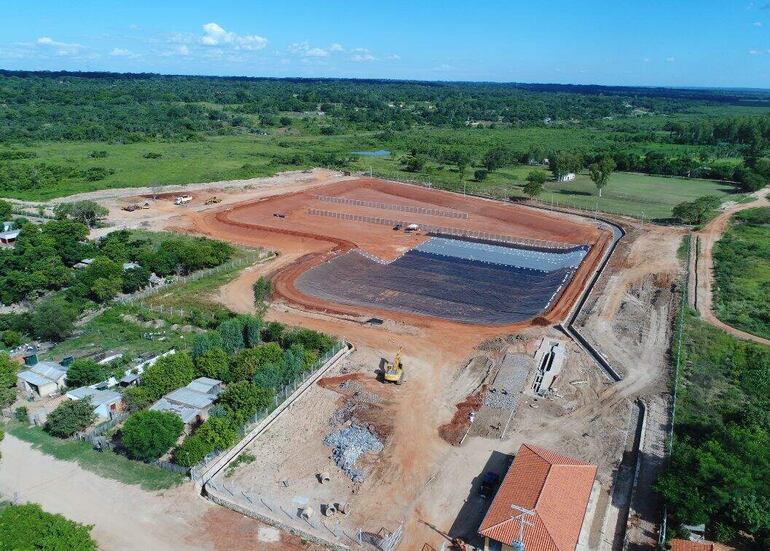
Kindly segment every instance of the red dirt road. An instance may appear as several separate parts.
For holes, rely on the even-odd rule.
[[[318,186],[309,190],[242,203],[218,212],[191,214],[189,231],[243,244],[264,246],[276,249],[291,260],[271,275],[276,296],[308,309],[338,315],[376,315],[417,326],[447,329],[450,333],[460,328],[481,330],[487,326],[464,324],[400,311],[335,304],[299,292],[293,283],[301,273],[326,260],[355,248],[386,259],[394,258],[425,240],[425,235],[410,235],[386,225],[329,218],[307,214],[308,207],[336,212],[405,220],[420,224],[430,224],[454,229],[488,232],[520,239],[533,239],[575,244],[592,244],[591,250],[565,290],[540,323],[554,323],[564,318],[600,259],[611,238],[609,233],[579,218],[537,210],[524,206],[497,202],[404,184],[373,179],[360,179]],[[320,201],[315,195],[334,196],[396,205],[453,210],[468,213],[468,219],[458,219],[362,206],[344,205]],[[490,334],[527,327],[530,321],[506,326],[491,326]]]
[[[728,325],[717,318],[713,310],[713,288],[714,284],[713,263],[713,247],[727,228],[729,221],[733,214],[747,209],[765,206],[769,205],[767,197],[770,192],[770,188],[765,188],[754,194],[755,200],[748,203],[737,204],[725,210],[707,224],[699,232],[694,232],[694,236],[698,238],[699,246],[697,265],[697,286],[695,290],[697,294],[697,310],[706,321],[716,327],[736,337],[766,345],[770,345],[770,340],[751,334]]]

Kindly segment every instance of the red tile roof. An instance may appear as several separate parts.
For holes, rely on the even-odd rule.
[[[680,539],[673,539],[671,542],[671,551],[734,551],[734,548],[726,546],[721,544],[708,541],[692,541]]]
[[[481,535],[508,545],[519,537],[519,520],[511,518],[517,513],[510,506],[515,505],[534,511],[534,516],[524,518],[533,524],[524,526],[524,540],[527,551],[563,551],[574,550],[577,544],[596,472],[596,466],[531,445],[523,444],[502,483],[479,529]]]

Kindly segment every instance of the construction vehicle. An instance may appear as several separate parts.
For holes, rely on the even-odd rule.
[[[209,205],[221,203],[222,199],[216,196],[213,196],[205,201],[205,205]]]
[[[404,367],[401,359],[402,349],[399,349],[392,364],[386,361],[384,365],[383,374],[383,380],[386,382],[392,382],[400,386],[404,380]]]
[[[141,208],[138,204],[129,204],[129,205],[122,207],[122,210],[129,212],[132,212]]]
[[[141,207],[143,209],[150,209],[150,204],[149,202],[145,202]]]
[[[175,201],[175,205],[182,205],[191,202],[193,198],[189,195],[184,195],[176,197]]]

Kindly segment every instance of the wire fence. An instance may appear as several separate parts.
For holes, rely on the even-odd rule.
[[[124,304],[129,304],[150,297],[159,293],[190,282],[236,268],[242,267],[263,259],[269,258],[273,254],[269,252],[266,257],[263,250],[256,250],[250,252],[247,256],[232,260],[215,267],[207,269],[199,270],[188,275],[175,277],[167,283],[150,287],[132,294],[124,296],[118,298],[117,301]]]
[[[239,431],[239,436],[243,438],[276,409],[306,381],[314,376],[318,371],[324,367],[329,360],[347,346],[345,342],[339,341],[307,370],[301,373],[291,381],[281,387],[275,393],[272,406],[258,412],[246,421]],[[213,461],[229,450],[229,448],[224,450],[215,450],[211,452],[199,463],[190,469],[190,476],[192,480],[199,480],[208,470]]]
[[[527,247],[547,249],[569,249],[579,246],[578,244],[563,243],[541,240],[520,238],[480,231],[445,227],[426,224],[419,224],[419,230],[434,235],[441,236],[460,237]],[[307,213],[313,216],[322,216],[342,220],[392,226],[408,227],[412,222],[387,218],[362,215],[312,208],[308,208]]]
[[[684,325],[688,301],[689,281],[693,274],[690,273],[690,267],[689,256],[691,253],[690,249],[693,245],[693,241],[691,235],[685,236],[686,242],[685,250],[688,260],[686,263],[687,268],[684,275],[684,280],[681,286],[681,295],[679,309],[677,317],[677,328],[676,343],[673,361],[673,377],[671,411],[671,420],[667,437],[667,455],[670,459],[673,451],[675,418],[677,401],[677,394],[679,382],[679,376],[682,360],[682,350],[684,338]],[[665,545],[667,534],[667,525],[668,517],[666,505],[664,503],[661,524],[661,528],[659,532],[659,546]]]
[[[314,198],[320,201],[346,205],[367,207],[385,210],[389,210],[445,217],[449,218],[468,219],[468,213],[460,211],[453,211],[431,208],[419,207],[408,205],[389,204],[385,203],[347,198],[345,197],[333,196],[315,195]]]

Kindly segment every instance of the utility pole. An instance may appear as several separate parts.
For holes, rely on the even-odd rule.
[[[525,551],[524,536],[524,526],[534,526],[534,523],[525,518],[534,516],[535,512],[531,510],[515,505],[510,506],[519,514],[514,514],[511,518],[519,521],[519,532],[517,540],[512,541],[511,546],[515,551]]]

